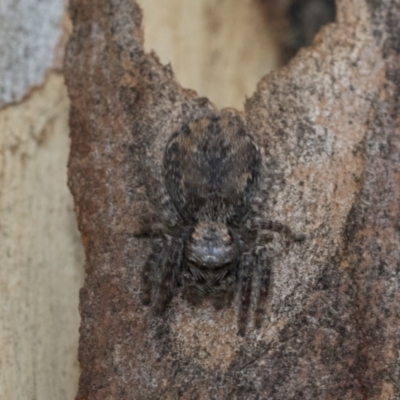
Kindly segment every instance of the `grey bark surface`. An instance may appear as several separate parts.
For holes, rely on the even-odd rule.
[[[237,337],[235,304],[219,312],[207,306],[193,308],[176,295],[165,316],[156,317],[139,301],[140,271],[150,250],[150,240],[133,238],[147,201],[143,180],[148,173],[159,174],[163,152],[168,138],[184,123],[202,115],[206,106],[193,91],[184,89],[176,81],[170,67],[161,64],[154,53],[146,54],[143,49],[141,12],[136,2],[96,0],[70,2],[74,29],[67,53],[65,70],[71,102],[71,147],[69,179],[86,254],[86,280],[80,296],[81,322],[79,356],[82,371],[77,399],[384,399],[400,399],[400,361],[399,357],[400,189],[399,71],[400,1],[338,0],[336,22],[325,27],[310,48],[304,49],[286,66],[262,78],[255,93],[246,101],[244,115],[248,126],[264,154],[263,164],[270,175],[261,184],[268,189],[268,213],[263,217],[276,219],[307,235],[305,242],[284,253],[276,244],[267,320],[258,332],[250,324],[246,338]]]
[[[43,83],[46,71],[50,68],[60,66],[64,49],[61,45],[56,52],[56,48],[62,39],[62,27],[61,23],[65,8],[64,0],[3,0],[0,6],[0,30],[1,34],[0,47],[0,107],[12,102],[20,101],[30,87],[37,86]]]

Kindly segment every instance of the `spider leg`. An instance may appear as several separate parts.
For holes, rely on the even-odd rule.
[[[253,270],[255,263],[255,256],[251,253],[244,253],[241,261],[239,267],[240,291],[239,290],[240,302],[239,308],[238,323],[238,335],[243,336],[245,335],[247,321],[248,317],[248,313],[251,303],[251,294],[252,284]]]
[[[285,235],[289,243],[293,241],[302,241],[306,238],[304,234],[299,234],[295,233],[286,225],[276,221],[270,220],[262,220],[257,218],[253,220],[252,229],[265,230],[275,231],[276,232]]]
[[[180,220],[181,219],[178,211],[174,204],[168,191],[166,187],[163,183],[164,179],[162,176],[158,175],[157,177],[151,177],[150,181],[153,187],[157,188],[152,199],[153,204],[156,204],[158,209],[161,205],[161,211],[160,215],[161,219],[167,223],[171,228],[175,227]]]
[[[258,297],[254,314],[255,322],[255,326],[258,330],[261,326],[265,312],[266,301],[268,296],[269,286],[271,271],[271,257],[267,253],[267,249],[263,246],[258,254],[257,261],[259,272],[259,290]]]
[[[155,269],[160,265],[163,258],[165,254],[166,246],[163,240],[159,239],[153,241],[152,251],[148,257],[144,266],[141,273],[141,291],[140,296],[143,304],[148,305],[151,303],[152,291],[152,284],[151,277],[154,273]]]
[[[161,237],[166,230],[166,227],[176,230],[177,223],[181,222],[181,218],[177,210],[172,201],[167,189],[163,183],[163,179],[161,175],[148,172],[145,177],[146,179],[146,186],[148,198],[146,205],[146,210],[141,212],[136,224],[136,228],[132,234],[136,237]]]
[[[133,235],[134,237],[143,238],[149,238],[160,237],[162,234],[162,228],[155,223],[154,222],[153,218],[149,216],[145,216],[147,217],[142,217],[137,223],[136,229],[134,230]]]
[[[173,295],[173,291],[177,284],[177,273],[181,265],[183,246],[182,240],[173,238],[167,249],[165,256],[161,262],[159,270],[155,273],[158,274],[158,289],[154,305],[154,313],[158,315],[162,314],[171,300]]]

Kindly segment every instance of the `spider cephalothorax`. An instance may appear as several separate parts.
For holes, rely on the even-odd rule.
[[[208,297],[217,309],[232,303],[235,293],[239,292],[240,301],[239,312],[239,333],[244,334],[251,299],[253,272],[257,274],[256,326],[260,325],[268,289],[270,270],[269,259],[259,240],[258,231],[268,229],[282,232],[292,238],[290,229],[281,224],[261,220],[258,214],[262,200],[257,195],[261,164],[261,156],[253,139],[247,132],[244,122],[239,115],[230,109],[219,114],[194,120],[173,135],[166,146],[163,163],[163,180],[160,184],[155,202],[162,208],[155,221],[153,249],[144,267],[142,275],[142,299],[145,304],[153,303],[154,310],[158,315],[164,311],[173,295],[175,287],[182,286],[184,297],[193,304],[198,304]]]

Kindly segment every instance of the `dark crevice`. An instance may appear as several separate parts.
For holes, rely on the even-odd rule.
[[[298,1],[293,1],[287,13],[291,32],[292,44],[291,44],[293,55],[296,53],[299,48],[311,45],[315,36],[322,27],[328,23],[334,21],[336,13],[335,0],[296,0]]]
[[[357,266],[361,265],[362,249],[358,246],[354,244],[358,242],[357,237],[365,224],[365,221],[362,204],[362,188],[357,195],[349,212],[347,218],[343,231],[343,252],[341,258],[349,260],[352,267],[349,269],[345,279],[348,279],[349,284],[352,289],[351,303],[353,304],[353,311],[351,315],[358,338],[358,346],[356,354],[354,354],[354,372],[356,380],[360,388],[361,395],[363,400],[367,399],[367,391],[365,383],[365,378],[367,367],[364,357],[368,350],[368,342],[366,333],[363,325],[362,318],[364,311],[361,305],[361,291],[359,279],[357,275]],[[364,187],[366,178],[364,170],[360,184],[360,188]]]
[[[336,20],[336,7],[335,0],[292,0],[288,1],[282,0],[258,0],[261,4],[265,11],[268,25],[278,44],[280,56],[280,64],[284,65],[297,53],[300,48],[312,45],[315,36],[323,26]]]

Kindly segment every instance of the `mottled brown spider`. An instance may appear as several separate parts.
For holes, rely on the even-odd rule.
[[[170,138],[165,150],[163,162],[163,182],[159,182],[159,193],[155,201],[163,210],[150,220],[146,230],[153,239],[153,248],[142,270],[141,297],[144,304],[152,304],[155,314],[163,313],[171,299],[177,286],[183,286],[183,296],[191,303],[197,305],[208,297],[217,309],[232,303],[237,291],[239,295],[238,334],[244,335],[252,296],[253,274],[257,273],[255,320],[256,328],[261,325],[268,291],[270,272],[270,259],[261,240],[260,231],[271,230],[283,233],[288,239],[301,240],[302,236],[295,236],[284,224],[261,220],[259,213],[263,199],[257,195],[261,164],[260,153],[253,139],[247,132],[244,122],[239,115],[231,110],[224,110],[221,114],[197,119],[184,126]]]

